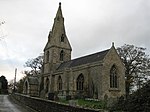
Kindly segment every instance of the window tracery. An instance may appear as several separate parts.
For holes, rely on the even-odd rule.
[[[117,88],[118,86],[117,81],[118,83],[117,74],[117,70],[115,65],[113,65],[110,71],[110,88]]]
[[[84,78],[83,74],[80,74],[77,79],[77,90],[83,90],[84,84]]]

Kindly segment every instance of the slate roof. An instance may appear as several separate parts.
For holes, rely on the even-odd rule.
[[[57,70],[61,70],[65,68],[69,68],[77,66],[86,64],[95,62],[103,60],[106,55],[110,49],[103,51],[89,55],[75,59],[62,63],[60,65],[57,69]]]

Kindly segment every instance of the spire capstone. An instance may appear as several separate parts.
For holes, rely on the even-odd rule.
[[[114,42],[112,42],[112,46],[114,47]]]
[[[61,2],[59,2],[59,6],[61,6]]]

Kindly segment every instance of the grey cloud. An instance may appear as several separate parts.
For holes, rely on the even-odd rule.
[[[143,46],[147,48],[149,54],[150,48],[149,39],[150,33],[150,1],[148,0],[93,0],[82,0],[70,1],[62,0],[62,6],[63,14],[65,19],[65,23],[67,35],[70,41],[73,48],[73,58],[110,48],[112,42],[115,42],[116,47],[121,46],[126,43],[127,44],[133,44],[137,46]],[[8,36],[4,38],[6,38],[6,42],[8,47],[10,58],[13,59],[14,66],[17,66],[23,69],[23,65],[26,60],[30,58],[34,58],[40,54],[45,46],[47,39],[48,34],[53,24],[53,22],[58,6],[59,1],[53,0],[48,0],[44,1],[38,0],[0,0],[0,16],[1,16],[0,20],[6,20],[6,29],[8,32]],[[0,67],[8,63],[9,66],[9,59],[7,60],[0,60]]]

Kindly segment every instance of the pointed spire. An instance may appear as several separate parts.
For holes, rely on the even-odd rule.
[[[56,16],[55,18],[59,20],[61,18],[63,18],[61,7],[61,2],[59,2],[59,7],[57,11]]]
[[[53,24],[52,29],[49,34],[48,38],[48,42],[45,48],[45,49],[49,48],[53,46],[59,46],[61,49],[61,47],[63,48],[65,46],[66,48],[71,50],[72,49],[67,37],[65,29],[64,20],[62,13],[61,7],[61,3],[59,3],[59,6],[57,11],[56,16],[54,19],[54,23]],[[65,41],[63,44],[63,47],[62,46],[62,43],[60,45],[60,42],[62,35]]]
[[[52,30],[52,34],[53,34],[57,32],[58,33],[59,32],[60,34],[60,32],[64,34],[65,34],[64,20],[61,7],[61,3],[60,1],[59,5],[56,15],[55,19],[54,17],[54,22]],[[60,35],[62,35],[61,33]]]

